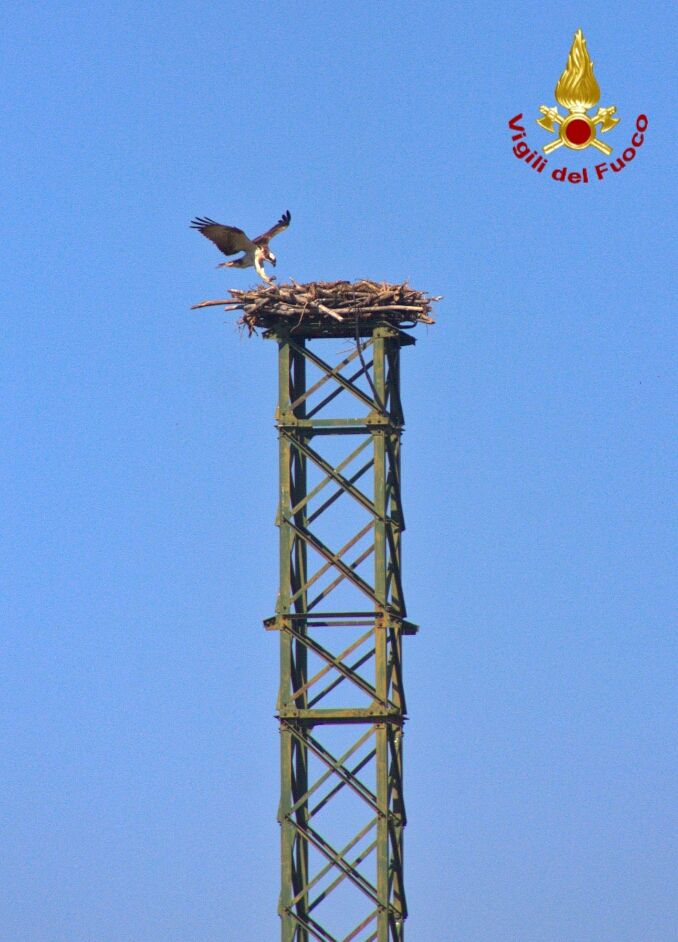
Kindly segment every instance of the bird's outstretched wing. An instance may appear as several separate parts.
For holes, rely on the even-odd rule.
[[[252,251],[255,246],[241,229],[234,227],[222,225],[209,218],[198,217],[191,222],[191,226],[213,242],[225,255],[230,256],[242,251],[246,253]]]
[[[255,244],[260,245],[268,243],[272,238],[284,230],[289,226],[291,219],[291,215],[288,209],[273,227],[253,240]]]

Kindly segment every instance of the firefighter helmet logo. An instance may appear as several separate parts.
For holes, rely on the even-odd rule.
[[[544,105],[540,107],[541,118],[537,119],[537,124],[552,134],[557,129],[558,137],[541,148],[547,155],[563,145],[574,150],[582,150],[592,145],[607,156],[612,152],[612,148],[597,138],[596,133],[597,126],[603,134],[619,124],[619,119],[614,117],[616,106],[600,108],[593,117],[586,113],[600,100],[600,89],[593,72],[593,64],[589,56],[583,34],[580,28],[575,35],[565,69],[557,83],[555,90],[555,97],[559,104],[568,110],[569,115],[560,114],[556,106],[550,107]]]

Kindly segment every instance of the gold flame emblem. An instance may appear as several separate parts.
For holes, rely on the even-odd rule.
[[[543,146],[542,150],[547,154],[563,145],[577,151],[592,145],[608,156],[612,151],[611,147],[596,138],[596,127],[600,126],[601,133],[607,132],[619,124],[619,119],[614,117],[616,106],[600,108],[593,118],[586,113],[600,100],[600,89],[593,72],[593,63],[590,59],[582,29],[576,31],[569,54],[566,67],[556,85],[555,97],[559,104],[568,110],[569,115],[561,115],[556,107],[540,106],[542,117],[536,122],[549,133],[554,133],[557,124],[558,138]]]

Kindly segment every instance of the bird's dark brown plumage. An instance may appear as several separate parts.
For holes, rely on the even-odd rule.
[[[273,227],[253,240],[255,244],[260,245],[265,244],[276,235],[283,231],[289,226],[291,219],[291,215],[288,209]]]
[[[191,222],[191,227],[197,230],[216,245],[222,253],[228,256],[241,252],[251,251],[255,246],[241,229],[234,227],[222,225],[207,217],[198,217]]]

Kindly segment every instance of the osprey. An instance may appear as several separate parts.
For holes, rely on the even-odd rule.
[[[240,228],[222,225],[209,218],[198,217],[191,222],[191,227],[196,229],[209,239],[227,256],[241,252],[245,253],[240,258],[220,264],[216,267],[226,267],[245,268],[254,266],[258,275],[269,284],[274,280],[267,276],[263,268],[263,262],[268,261],[275,267],[277,258],[269,249],[269,241],[289,226],[291,218],[291,213],[287,210],[273,227],[251,241]]]

